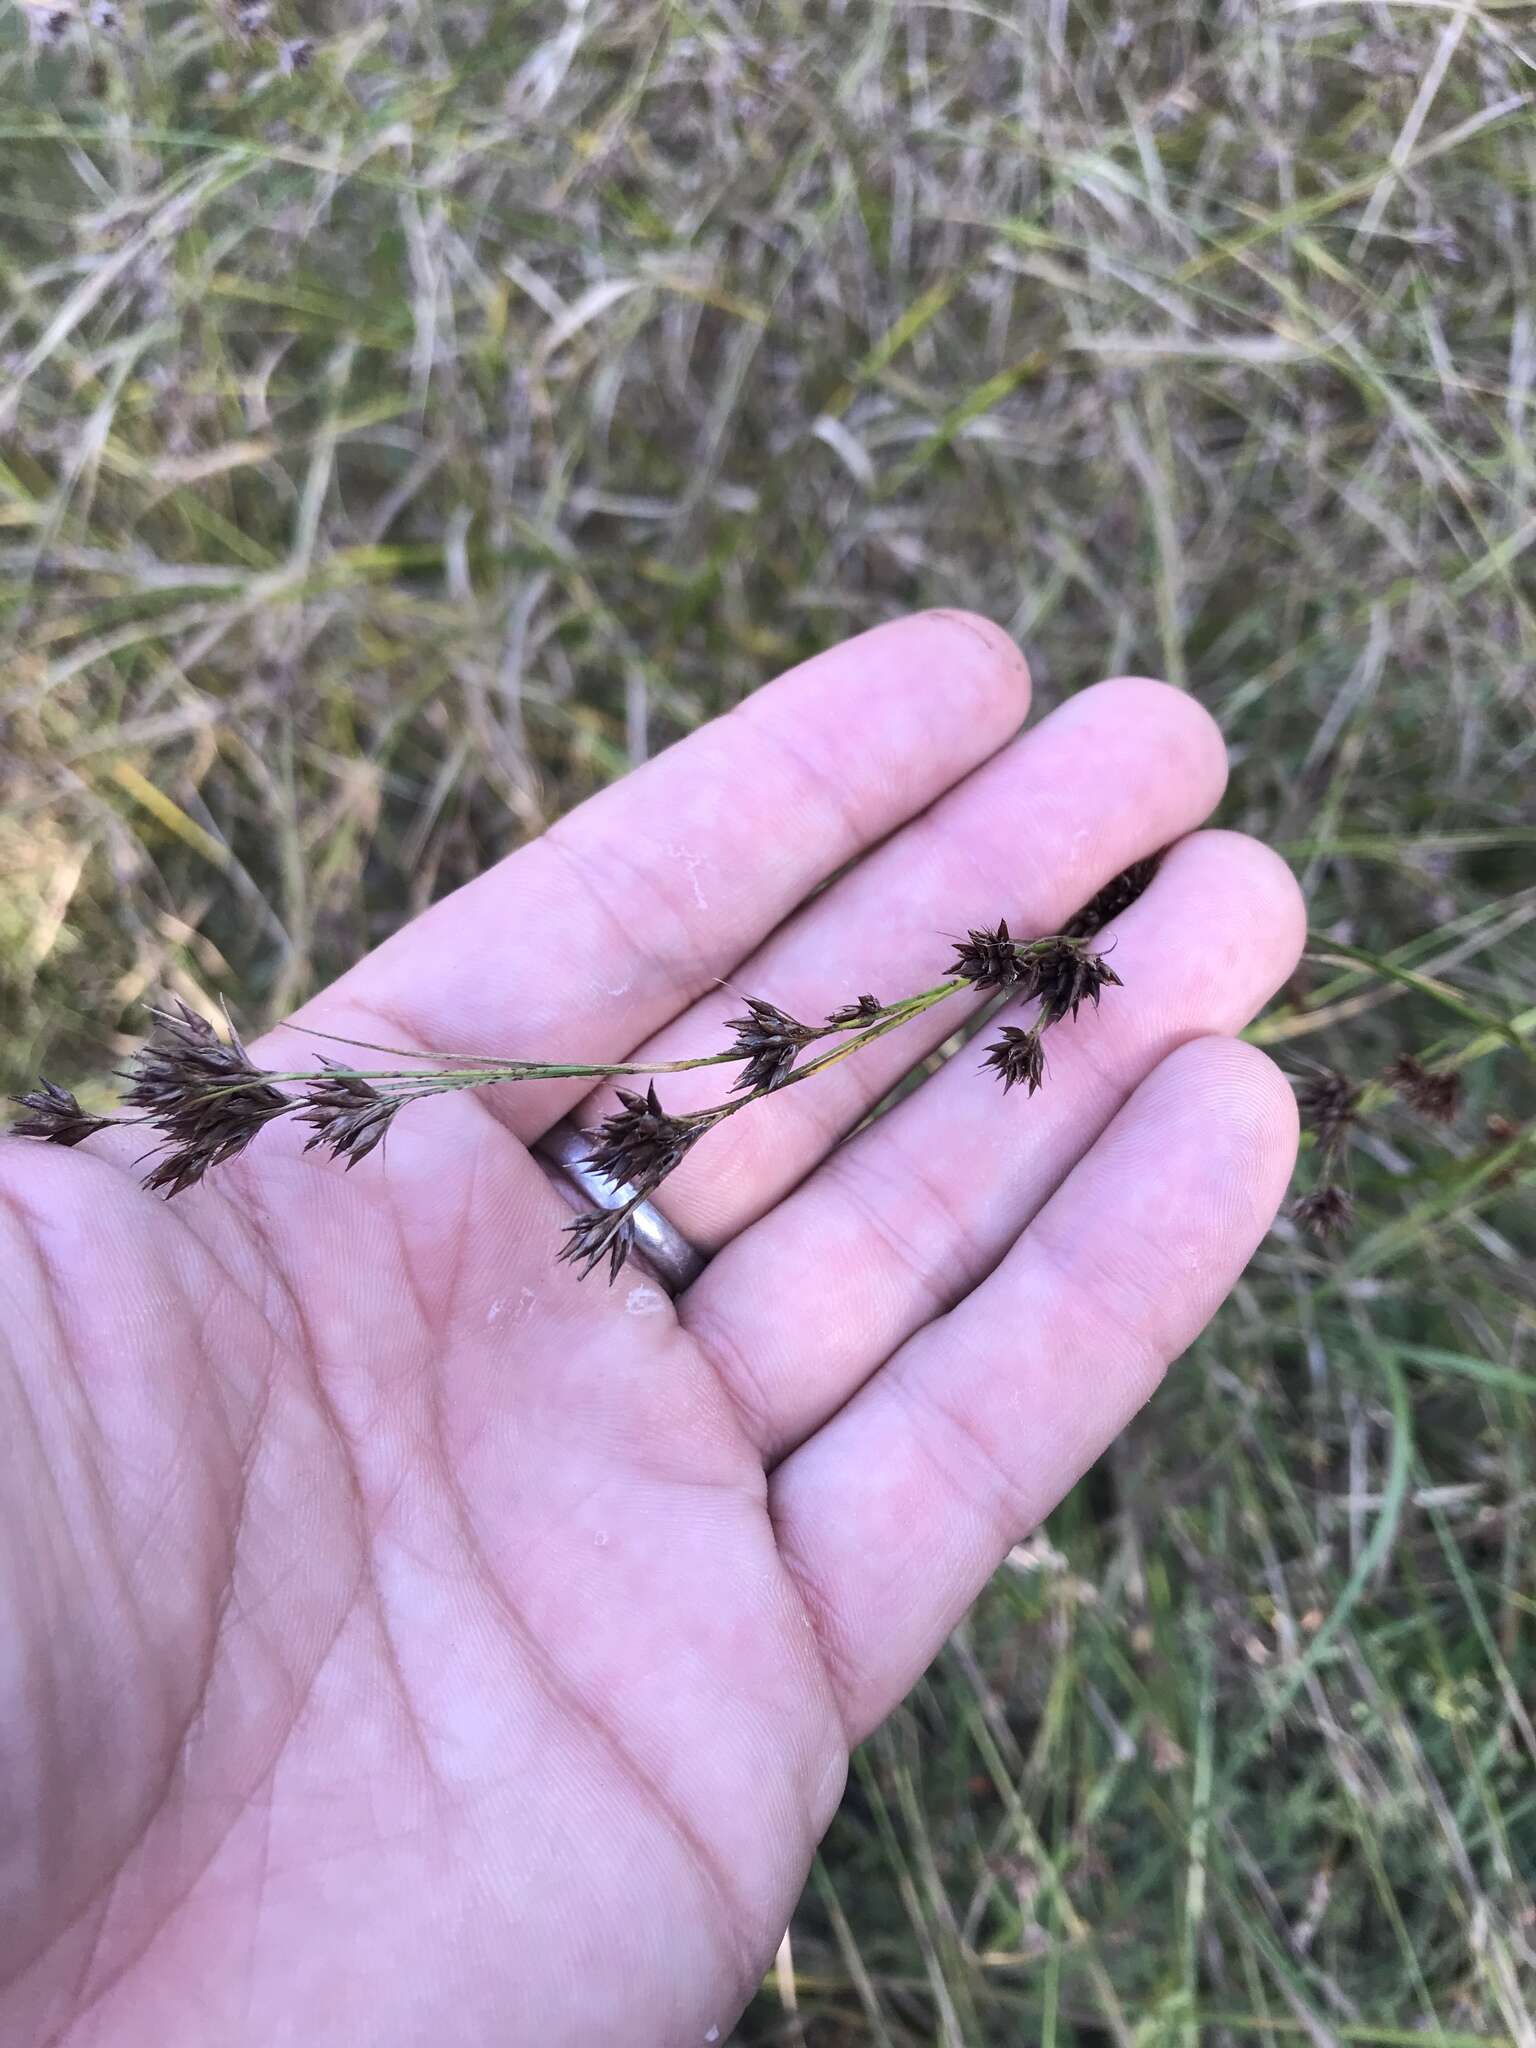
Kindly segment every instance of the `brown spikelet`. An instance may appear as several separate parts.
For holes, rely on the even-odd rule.
[[[1384,1077],[1407,1105],[1417,1113],[1433,1121],[1448,1123],[1454,1119],[1460,1107],[1463,1093],[1460,1076],[1452,1070],[1429,1068],[1413,1054],[1403,1053],[1386,1070]]]
[[[14,1135],[71,1148],[117,1121],[109,1116],[97,1116],[84,1111],[73,1093],[41,1077],[37,1089],[15,1099],[17,1106],[30,1114],[14,1121],[10,1128]]]
[[[1297,1224],[1322,1242],[1346,1230],[1353,1221],[1354,1209],[1353,1201],[1345,1189],[1335,1182],[1324,1182],[1299,1199],[1293,1206],[1291,1213]]]
[[[836,1029],[852,1028],[877,1021],[881,1014],[883,1006],[873,994],[863,994],[852,1003],[844,1005],[828,1014],[825,1020],[827,1026]]]
[[[128,1082],[127,1101],[157,1127],[168,1145],[164,1155],[144,1178],[145,1187],[173,1196],[201,1180],[208,1169],[240,1154],[267,1122],[290,1111],[291,1102],[266,1081],[233,1031],[228,1043],[184,1003],[173,1013],[155,1011],[159,1034],[134,1059],[123,1076]]]
[[[1042,1085],[1045,1064],[1041,1036],[1041,1025],[1027,1030],[1012,1026],[1002,1027],[999,1037],[988,1046],[982,1068],[994,1070],[1002,1080],[1005,1094],[1015,1085],[1023,1085],[1030,1096]]]
[[[582,1214],[563,1227],[565,1241],[558,1255],[559,1261],[573,1263],[579,1267],[578,1277],[584,1279],[606,1259],[609,1267],[609,1284],[614,1282],[633,1248],[635,1240],[633,1220],[628,1208],[612,1211],[595,1211]]]
[[[1325,1069],[1307,1078],[1297,1089],[1297,1105],[1303,1126],[1313,1131],[1325,1142],[1336,1143],[1355,1121],[1360,1089],[1342,1073]]]
[[[1033,992],[1033,969],[1022,956],[1020,945],[1010,937],[1007,922],[1004,918],[994,930],[983,928],[970,930],[965,940],[956,944],[952,973],[970,982],[978,989],[1019,989],[1025,994]]]
[[[663,1111],[652,1082],[644,1096],[625,1089],[615,1089],[622,1107],[605,1118],[593,1136],[586,1162],[617,1187],[627,1185],[649,1193],[674,1169],[715,1116],[675,1117]]]
[[[306,1152],[320,1146],[345,1163],[348,1172],[382,1142],[405,1097],[383,1095],[366,1079],[337,1070],[332,1062],[324,1061],[325,1072],[306,1085],[300,1120],[315,1130],[305,1145]]]
[[[1084,941],[1063,938],[1052,941],[1047,947],[1037,947],[1033,963],[1041,1008],[1042,1026],[1069,1016],[1075,1019],[1082,1003],[1089,1000],[1097,1009],[1104,986],[1121,986],[1120,978],[1101,956],[1089,950]]]
[[[746,1063],[733,1088],[767,1093],[786,1081],[800,1050],[819,1034],[763,999],[747,997],[747,1016],[729,1020],[726,1028],[735,1033],[734,1049]]]

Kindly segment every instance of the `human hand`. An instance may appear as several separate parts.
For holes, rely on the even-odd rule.
[[[581,1100],[580,1081],[448,1097],[401,1114],[386,1148],[344,1175],[284,1124],[169,1206],[138,1187],[130,1132],[72,1151],[0,1142],[0,2039],[16,2043],[678,2044],[723,2040],[776,1945],[842,1787],[849,1749],[900,1700],[1000,1559],[1101,1452],[1220,1303],[1273,1216],[1295,1152],[1291,1094],[1264,1056],[1230,1038],[1291,971],[1304,927],[1297,889],[1278,858],[1238,835],[1198,832],[1225,779],[1217,729],[1191,698],[1136,679],[1085,690],[1017,742],[1028,677],[1004,635],[972,617],[935,613],[880,629],[807,664],[604,794],[396,936],[303,1013],[313,1027],[438,1051],[490,1046],[542,1058],[677,1057],[716,1047],[737,986],[806,1012],[920,984],[954,930],[1003,910],[1017,934],[1052,930],[1134,858],[1179,842],[1112,935],[1123,992],[1050,1036],[1050,1085],[1029,1102],[958,1060],[834,1152],[835,1144],[954,1020],[946,1009],[718,1128],[667,1181],[661,1206],[714,1261],[675,1305],[633,1265],[611,1290],[554,1262],[569,1209],[525,1147]],[[707,1072],[668,1086],[668,1109],[717,1098]]]

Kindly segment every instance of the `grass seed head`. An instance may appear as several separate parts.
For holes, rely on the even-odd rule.
[[[99,1131],[110,1127],[117,1119],[93,1115],[83,1110],[72,1092],[43,1078],[36,1089],[15,1099],[18,1107],[30,1113],[12,1123],[12,1134],[66,1147],[73,1147]]]
[[[1324,1182],[1299,1199],[1293,1206],[1292,1215],[1296,1223],[1320,1241],[1325,1241],[1346,1231],[1354,1219],[1354,1203],[1345,1189],[1336,1182]]]
[[[1044,1076],[1045,1064],[1039,1024],[1028,1030],[1012,1026],[1003,1026],[999,1036],[988,1048],[983,1063],[984,1069],[993,1069],[1002,1079],[1005,1095],[1014,1085],[1023,1085],[1030,1096],[1041,1086]]]
[[[289,1111],[291,1102],[267,1082],[251,1061],[235,1033],[227,1043],[197,1014],[183,1003],[175,1013],[155,1012],[159,1035],[137,1054],[123,1077],[128,1081],[127,1102],[162,1132],[169,1148],[143,1180],[146,1187],[172,1196],[201,1180],[209,1169],[240,1154],[265,1124]]]
[[[828,1014],[825,1020],[827,1026],[837,1029],[851,1028],[878,1021],[883,1007],[874,994],[863,994],[851,1003],[844,1005]]]
[[[749,996],[746,1016],[730,1020],[726,1027],[735,1033],[735,1050],[746,1063],[740,1076],[732,1085],[737,1090],[769,1092],[786,1081],[799,1051],[817,1035],[813,1029],[801,1024],[769,1002]]]
[[[965,940],[956,944],[952,973],[970,982],[979,990],[1017,990],[1028,995],[1034,991],[1033,963],[1024,956],[1018,943],[1011,938],[1006,919],[1002,919],[994,931],[984,928],[970,929]]]
[[[635,1238],[633,1219],[628,1210],[586,1212],[564,1226],[565,1241],[558,1255],[558,1260],[578,1265],[578,1278],[585,1278],[607,1259],[610,1285],[615,1281],[634,1246]]]
[[[1325,1142],[1337,1142],[1356,1119],[1360,1090],[1347,1076],[1326,1068],[1303,1081],[1297,1091],[1297,1105],[1303,1126],[1314,1132]]]
[[[326,1061],[325,1070],[306,1086],[301,1120],[315,1131],[305,1145],[306,1152],[321,1146],[351,1169],[383,1140],[404,1098],[382,1095],[368,1080],[342,1072]]]
[[[654,1189],[680,1162],[705,1127],[703,1119],[674,1117],[661,1108],[653,1082],[644,1096],[622,1088],[616,1089],[622,1108],[607,1115],[594,1134],[586,1162],[616,1186],[629,1185],[646,1192]]]
[[[1454,1119],[1461,1105],[1463,1091],[1460,1076],[1451,1070],[1429,1068],[1412,1053],[1404,1053],[1391,1063],[1383,1076],[1408,1106],[1417,1113],[1433,1121],[1448,1123]]]
[[[1097,1009],[1104,986],[1122,986],[1120,978],[1101,956],[1088,950],[1084,941],[1061,937],[1037,952],[1033,961],[1036,991],[1041,999],[1041,1025],[1048,1025],[1068,1016],[1075,1019],[1082,1003],[1089,1000]]]

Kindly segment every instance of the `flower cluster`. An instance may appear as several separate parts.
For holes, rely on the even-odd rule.
[[[1460,1075],[1450,1069],[1431,1069],[1412,1053],[1403,1053],[1389,1065],[1383,1078],[1412,1110],[1431,1121],[1448,1124],[1454,1120],[1461,1106],[1463,1091]]]
[[[1358,1086],[1343,1075],[1331,1069],[1321,1069],[1302,1083],[1297,1090],[1297,1106],[1303,1125],[1317,1134],[1323,1145],[1332,1148],[1341,1144],[1357,1120],[1361,1092]]]
[[[607,1260],[610,1286],[630,1256],[635,1244],[634,1210],[632,1205],[609,1211],[584,1212],[564,1227],[566,1240],[557,1256],[562,1261],[574,1263],[578,1268],[578,1277],[584,1278]]]
[[[579,1266],[583,1278],[606,1258],[613,1280],[634,1246],[634,1211],[651,1196],[702,1135],[727,1112],[722,1108],[679,1117],[664,1111],[652,1081],[644,1095],[616,1087],[620,1107],[599,1124],[586,1157],[586,1165],[608,1182],[620,1199],[617,1206],[581,1215],[565,1228],[566,1242],[558,1256]],[[776,1084],[769,1081],[760,1092]]]
[[[579,1063],[401,1053],[421,1065],[371,1072],[327,1060],[298,1072],[274,1072],[256,1065],[232,1028],[226,1038],[186,1004],[154,1013],[157,1031],[126,1068],[124,1111],[110,1115],[87,1110],[69,1090],[46,1078],[19,1099],[16,1135],[69,1149],[112,1127],[145,1126],[157,1141],[144,1185],[171,1197],[197,1185],[211,1169],[239,1156],[267,1125],[289,1116],[309,1133],[304,1151],[321,1150],[350,1170],[381,1149],[402,1107],[427,1096],[532,1079],[615,1083],[616,1105],[588,1135],[584,1160],[599,1204],[567,1225],[559,1257],[586,1275],[602,1265],[614,1279],[638,1243],[637,1214],[710,1129],[754,1103],[804,1081],[959,994],[1035,1005],[1029,1019],[1001,1024],[985,1048],[982,1070],[1031,1097],[1046,1081],[1045,1034],[1122,983],[1093,940],[1146,890],[1158,867],[1156,856],[1118,875],[1058,933],[1016,938],[1005,920],[971,929],[956,943],[947,979],[894,1002],[859,993],[808,1025],[765,997],[750,996],[724,1027],[729,1042],[715,1052],[672,1061]],[[1456,1070],[1404,1052],[1375,1080],[1361,1084],[1329,1068],[1315,1068],[1297,1080],[1298,1109],[1315,1142],[1313,1184],[1291,1210],[1297,1223],[1321,1240],[1345,1230],[1353,1217],[1348,1161],[1358,1125],[1393,1100],[1431,1122],[1449,1124],[1461,1110],[1462,1082]],[[687,1114],[672,1114],[661,1104],[653,1075],[723,1066],[737,1069],[725,1099]],[[1516,1127],[1490,1116],[1489,1141],[1506,1144]]]
[[[1014,940],[1004,919],[994,930],[973,930],[956,946],[954,972],[977,989],[1003,991],[1024,1000],[1038,999],[1039,1007],[1031,1027],[1006,1026],[988,1048],[983,1064],[1001,1077],[1005,1093],[1020,1084],[1031,1096],[1044,1082],[1043,1034],[1055,1024],[1069,1017],[1075,1020],[1084,1001],[1098,1007],[1103,988],[1122,984],[1103,957],[1089,949],[1086,938],[1060,934],[1029,941]]]
[[[320,1149],[352,1170],[382,1145],[403,1105],[429,1095],[529,1079],[614,1079],[617,1105],[590,1134],[584,1166],[612,1195],[567,1225],[559,1256],[585,1275],[601,1265],[615,1278],[636,1244],[636,1214],[707,1132],[751,1103],[803,1081],[958,994],[1000,992],[1039,1004],[1031,1024],[1004,1026],[983,1062],[1011,1089],[1035,1093],[1045,1077],[1042,1034],[1120,981],[1082,932],[1018,940],[1004,922],[971,931],[957,948],[950,978],[889,1004],[867,992],[832,1008],[818,1024],[805,1024],[765,997],[746,997],[744,1013],[729,1020],[725,1048],[688,1060],[590,1065],[491,1058],[374,1073],[322,1059],[317,1069],[280,1073],[256,1066],[232,1028],[226,1038],[187,1005],[154,1014],[158,1030],[126,1069],[125,1115],[90,1114],[68,1091],[46,1080],[20,1100],[19,1135],[70,1147],[115,1124],[149,1126],[160,1143],[144,1184],[171,1197],[197,1185],[212,1168],[239,1156],[266,1125],[288,1116],[310,1132],[303,1150]],[[667,1111],[651,1078],[642,1092],[620,1084],[630,1077],[725,1065],[738,1068],[726,1100],[684,1115]]]
[[[984,928],[970,930],[966,939],[956,944],[953,972],[979,990],[1012,990],[1025,977],[1021,949],[1010,935],[1007,920],[1003,918],[994,931]]]
[[[1044,1057],[1039,1024],[1030,1029],[1008,1026],[1002,1028],[999,1038],[987,1048],[983,1066],[995,1071],[1002,1080],[1005,1094],[1016,1085],[1025,1085],[1027,1094],[1032,1094],[1042,1085],[1044,1077]]]
[[[1314,1132],[1318,1142],[1319,1167],[1315,1185],[1292,1206],[1293,1220],[1321,1242],[1344,1231],[1353,1220],[1354,1204],[1345,1181],[1344,1166],[1350,1136],[1358,1119],[1361,1091],[1355,1083],[1332,1069],[1320,1068],[1303,1080],[1296,1089],[1297,1108],[1304,1128]]]
[[[730,1020],[725,1028],[735,1033],[735,1047],[746,1063],[733,1088],[769,1092],[786,1081],[801,1050],[822,1032],[801,1024],[767,1000],[748,997],[746,1017]]]
[[[17,1105],[29,1114],[13,1122],[14,1134],[71,1148],[117,1121],[109,1116],[97,1116],[84,1111],[73,1093],[43,1078],[36,1090],[17,1098]]]
[[[1378,1082],[1364,1086],[1331,1069],[1319,1068],[1300,1082],[1295,1093],[1303,1127],[1315,1135],[1318,1165],[1314,1186],[1292,1206],[1292,1219],[1322,1242],[1345,1231],[1354,1219],[1354,1201],[1348,1185],[1348,1153],[1353,1133],[1367,1114],[1395,1094],[1412,1112],[1443,1125],[1455,1119],[1462,1101],[1461,1077],[1451,1069],[1431,1067],[1413,1053],[1403,1053],[1391,1062]]]
[[[407,1095],[398,1091],[384,1095],[365,1077],[342,1069],[332,1062],[323,1059],[321,1075],[307,1084],[300,1121],[312,1127],[315,1134],[306,1142],[306,1152],[320,1146],[345,1163],[349,1171],[382,1142]]]
[[[829,1013],[825,1021],[828,1028],[834,1030],[854,1028],[877,1021],[882,1016],[884,1007],[873,994],[863,994],[851,1003],[842,1006]]]
[[[954,973],[978,989],[1006,991],[1026,999],[1038,996],[1053,1022],[1069,1015],[1075,1018],[1082,1003],[1089,1000],[1097,1007],[1103,987],[1121,985],[1119,977],[1101,956],[1089,950],[1086,940],[1061,934],[1028,941],[1013,940],[1004,919],[995,930],[974,930],[955,947]]]
[[[1325,1179],[1296,1201],[1291,1212],[1295,1221],[1322,1242],[1348,1228],[1353,1220],[1354,1210],[1353,1198],[1345,1187],[1332,1179]]]
[[[598,1128],[587,1162],[615,1185],[654,1188],[676,1168],[703,1128],[700,1119],[670,1116],[661,1108],[653,1081],[643,1096],[621,1088],[615,1091],[622,1107],[608,1116]]]
[[[289,1100],[254,1067],[236,1033],[224,1042],[208,1022],[183,1003],[175,1013],[154,1012],[161,1031],[136,1057],[123,1076],[128,1083],[125,1101],[156,1128],[166,1142],[164,1154],[145,1177],[145,1187],[174,1195],[200,1181],[209,1169],[239,1155],[266,1123],[290,1110]]]

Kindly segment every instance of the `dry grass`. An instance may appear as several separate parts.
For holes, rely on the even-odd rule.
[[[1106,671],[1141,668],[1184,682],[1223,722],[1237,763],[1228,816],[1282,844],[1310,892],[1317,955],[1257,1034],[1283,1055],[1370,1077],[1407,1049],[1461,1073],[1467,1106],[1444,1132],[1377,1092],[1350,1154],[1359,1222],[1342,1254],[1317,1254],[1283,1227],[1159,1405],[1003,1578],[906,1713],[867,1749],[779,1969],[742,2033],[756,2043],[1536,2042],[1536,1625],[1531,1056],[1536,1034],[1533,766],[1536,18],[1508,4],[928,4],[314,5],[300,21],[281,0],[278,35],[317,40],[304,71],[213,7],[155,5],[41,48],[14,5],[0,24],[0,608],[0,1081],[93,1073],[146,994],[222,988],[252,1024],[576,798],[810,649],[913,605],[970,603],[1027,643],[1046,704]]]

